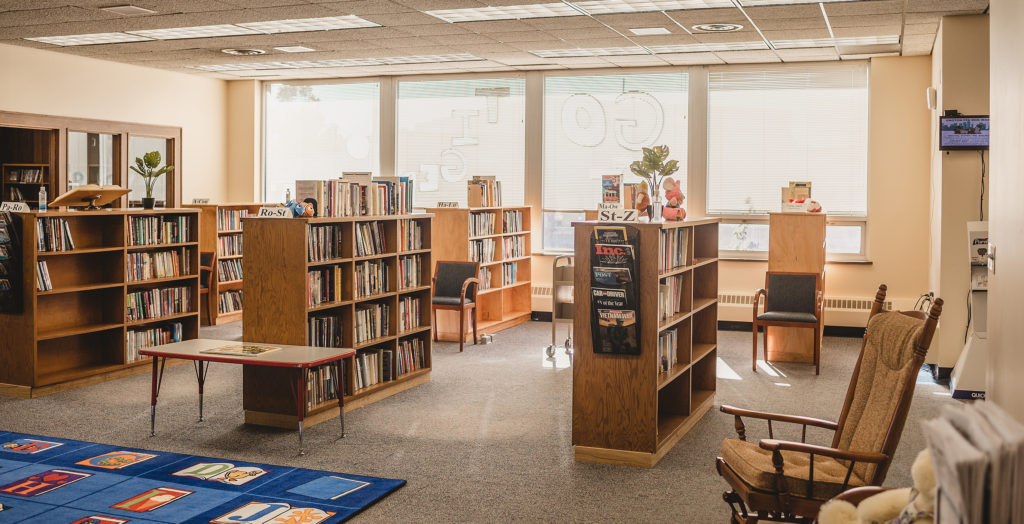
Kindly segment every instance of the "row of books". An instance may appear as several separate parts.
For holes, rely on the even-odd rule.
[[[389,318],[389,305],[377,303],[356,309],[355,314],[355,343],[359,344],[380,337],[386,336],[390,333]]]
[[[129,224],[129,245],[133,246],[167,244],[190,242],[192,225],[188,215],[176,215],[162,216],[128,216]]]
[[[384,260],[369,260],[355,263],[355,289],[356,297],[372,296],[388,292],[388,272]]]
[[[314,269],[307,272],[307,287],[308,305],[312,307],[323,303],[336,302],[341,295],[341,286],[342,278],[340,265],[324,268]]]
[[[404,289],[420,286],[423,267],[423,257],[419,255],[400,257],[398,261],[398,289]]]
[[[8,175],[7,182],[33,183],[38,183],[43,182],[43,170],[40,168],[21,168],[19,169],[12,169],[8,170]]]
[[[503,256],[506,259],[517,258],[526,256],[526,238],[523,236],[515,236],[513,237],[506,237],[502,238]]]
[[[242,248],[243,246],[243,234],[231,234],[218,237],[219,251],[219,256],[235,256],[243,254]]]
[[[331,316],[313,316],[308,319],[307,338],[309,345],[320,347],[342,347],[342,337],[343,323],[340,316],[335,315]]]
[[[518,210],[507,210],[503,212],[503,232],[508,233],[519,232],[523,231],[523,218],[522,211]]]
[[[145,252],[133,253],[128,253],[126,257],[126,277],[129,282],[159,278],[167,278],[190,274],[189,256],[182,256],[176,251],[159,251],[149,253]]]
[[[226,282],[242,280],[242,260],[237,258],[221,260],[218,261],[218,282]]]
[[[425,346],[422,338],[417,337],[400,339],[398,343],[398,352],[396,364],[396,375],[400,376],[406,373],[422,369],[427,367]]]
[[[502,285],[505,286],[512,285],[518,281],[518,264],[514,263],[502,263]]]
[[[664,320],[673,317],[682,311],[682,296],[684,292],[684,278],[681,274],[663,278],[659,285],[659,294],[658,298],[659,306],[659,319]]]
[[[479,278],[481,283],[480,286],[480,290],[485,290],[491,288],[491,269],[488,267],[481,267],[480,269]]]
[[[688,265],[688,260],[687,256],[688,248],[688,234],[689,230],[686,228],[676,228],[663,230],[659,232],[660,236],[659,271],[663,271],[683,266]]]
[[[53,288],[46,261],[37,261],[36,281],[37,291],[48,291]]]
[[[224,208],[218,210],[217,223],[218,230],[238,230],[242,228],[241,218],[250,216],[248,209],[222,209]]]
[[[402,332],[414,329],[420,326],[421,319],[420,298],[407,296],[400,299],[398,303],[399,319],[399,331]]]
[[[37,250],[40,252],[54,252],[75,250],[75,246],[68,222],[62,218],[37,218]]]
[[[127,320],[132,321],[157,318],[191,311],[191,287],[185,286],[162,288],[136,291],[127,294],[126,298]]]
[[[341,245],[342,237],[342,232],[340,226],[330,225],[308,225],[309,229],[307,237],[307,242],[308,260],[312,262],[325,261],[342,257]]]
[[[677,364],[678,330],[674,328],[659,334],[657,347],[658,351],[657,365],[659,372],[666,372]]]
[[[138,361],[142,358],[139,354],[139,350],[166,344],[183,341],[183,327],[182,323],[176,322],[169,325],[140,330],[128,330],[126,333],[126,344],[125,359],[126,363]]]
[[[423,249],[423,227],[419,220],[398,220],[398,239],[401,251],[406,251]]]
[[[24,195],[20,189],[16,187],[8,187],[8,200],[13,201],[24,201],[25,199]]]
[[[369,174],[363,175],[348,175],[336,180],[296,180],[296,200],[302,201],[307,198],[314,198],[318,204],[318,216],[325,217],[366,216],[407,214],[412,213],[413,182],[406,177],[377,177],[371,178]]]
[[[326,402],[337,399],[335,378],[332,372],[330,363],[310,369],[306,395],[308,409]],[[342,365],[344,368],[344,361]]]
[[[482,177],[476,176],[467,183],[467,190],[468,206],[472,208],[477,207],[501,207],[501,182],[495,180],[494,176]]]
[[[242,310],[242,290],[228,290],[218,294],[218,310],[220,314],[224,314],[231,313]]]
[[[469,254],[469,260],[473,262],[479,262],[486,263],[494,261],[496,243],[494,239],[482,239],[480,240],[473,240],[468,242]]]
[[[482,212],[478,213],[469,213],[469,236],[478,236],[491,235],[495,234],[495,225],[496,223],[495,214],[488,212]]]
[[[354,358],[355,369],[353,389],[357,391],[376,384],[393,380],[394,376],[392,368],[394,357],[394,351],[390,349],[375,348],[368,350],[362,350],[357,353]]]
[[[382,222],[375,221],[355,224],[356,250],[356,256],[367,256],[381,254],[387,252],[387,244],[384,232],[384,225]]]
[[[0,211],[0,313],[16,313],[22,309],[22,300],[14,286],[19,282],[20,264],[17,242],[19,233],[12,213],[5,211]]]

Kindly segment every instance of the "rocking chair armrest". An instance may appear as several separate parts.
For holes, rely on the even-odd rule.
[[[477,290],[479,289],[480,281],[478,278],[470,278],[465,280],[462,286],[460,297],[460,303],[464,303],[467,295],[467,291],[470,285],[475,285],[472,291],[471,297],[475,302]]]
[[[835,431],[839,425],[835,422],[809,417],[763,412],[744,409],[726,405],[721,405],[720,410],[724,413],[730,414],[739,417],[746,417],[758,419],[811,426],[827,429]]]
[[[846,450],[798,442],[770,439],[763,439],[758,443],[761,448],[771,452],[787,451],[826,456],[834,459],[877,464],[889,460],[889,456],[882,453]]]

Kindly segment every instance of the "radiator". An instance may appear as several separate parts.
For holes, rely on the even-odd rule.
[[[869,312],[874,302],[874,298],[840,297],[825,297],[824,302],[824,307],[826,311],[832,310],[843,311],[860,311]],[[723,293],[718,296],[719,303],[725,305],[743,305],[752,306],[753,303],[754,293]],[[883,309],[889,311],[893,310],[893,304],[891,300],[886,300],[883,304]]]

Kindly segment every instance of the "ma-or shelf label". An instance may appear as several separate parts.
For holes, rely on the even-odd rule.
[[[30,211],[29,207],[26,203],[22,202],[4,202],[0,204],[0,211],[16,212],[21,213],[26,213]]]
[[[626,209],[617,204],[599,203],[598,222],[637,222],[639,217],[637,209]]]
[[[437,202],[437,207],[440,208],[457,208],[459,207],[459,203],[455,201],[439,201],[441,202]]]
[[[285,207],[273,207],[267,206],[260,208],[257,216],[260,217],[287,218],[291,217],[292,213],[292,209]]]
[[[210,200],[209,198],[193,198],[192,203],[193,204],[209,204]]]

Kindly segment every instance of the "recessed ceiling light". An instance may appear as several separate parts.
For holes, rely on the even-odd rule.
[[[274,20],[262,22],[240,23],[235,25],[267,34],[332,30],[374,27],[378,27],[381,25],[354,15],[299,19]]]
[[[273,49],[277,51],[289,53],[296,53],[311,52],[315,51],[315,49],[299,45],[294,46],[288,46],[274,47]]]
[[[460,54],[424,55],[339,59],[333,59],[310,61],[294,61],[260,62],[237,64],[222,64],[187,66],[192,69],[213,72],[288,69],[365,66],[411,64],[474,61],[485,60],[472,54],[462,53]]]
[[[698,32],[709,32],[713,33],[734,32],[742,30],[743,26],[739,24],[729,23],[708,23],[704,24],[698,24],[691,27],[692,30]]]
[[[498,6],[422,11],[425,13],[452,23],[464,22],[573,16],[691,9],[724,8],[735,7],[731,0],[584,0],[552,3]]]
[[[781,40],[773,40],[772,44],[778,49],[818,48],[839,46],[843,47],[848,46],[868,45],[899,44],[899,35],[882,35],[880,36],[848,37],[813,39]]]
[[[583,0],[571,3],[591,15],[639,12],[720,8],[731,8],[735,7],[731,0]]]
[[[726,42],[710,43],[669,45],[647,46],[656,54],[681,53],[704,52],[740,51],[749,50],[764,50],[769,48],[764,41],[751,41],[749,42]]]
[[[125,31],[128,33],[159,40],[166,40],[200,38],[243,35],[260,34],[256,31],[235,25],[225,24],[221,25],[199,26],[188,27]]]
[[[238,56],[249,56],[262,55],[266,53],[266,51],[261,49],[249,48],[229,48],[227,49],[222,49],[221,52],[231,55]]]
[[[632,28],[628,30],[635,35],[642,36],[659,35],[670,34],[670,32],[667,28],[661,27],[651,27],[647,28]]]
[[[25,40],[35,41],[45,43],[61,46],[74,46],[104,44],[133,42],[148,41],[153,39],[142,36],[117,32],[113,33],[101,33],[59,36],[25,38]]]
[[[123,5],[121,6],[116,6],[100,8],[100,10],[122,16],[136,16],[154,14],[157,12],[155,11],[135,6],[127,5]]]

